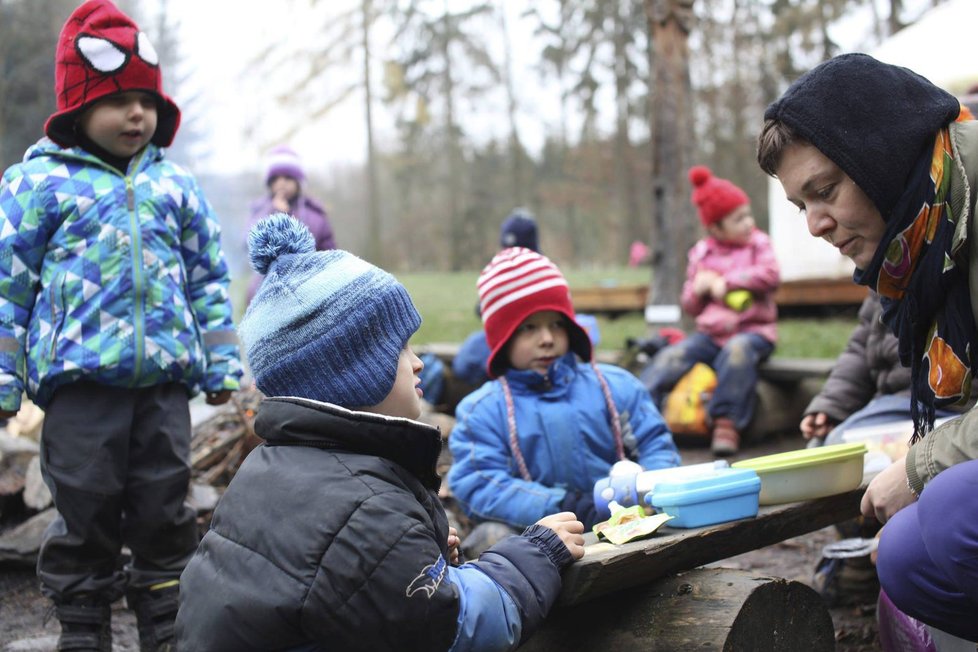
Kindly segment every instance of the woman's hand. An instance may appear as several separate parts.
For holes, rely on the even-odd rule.
[[[861,502],[861,513],[868,517],[874,517],[881,523],[885,523],[896,513],[913,502],[917,500],[909,488],[904,456],[879,473],[870,483],[865,492]]]

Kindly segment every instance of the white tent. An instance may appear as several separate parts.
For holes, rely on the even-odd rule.
[[[948,0],[929,11],[916,22],[885,41],[870,54],[883,61],[909,68],[954,93],[961,94],[978,81],[978,49],[974,46],[978,24],[978,0]],[[796,207],[786,200],[780,183],[772,179],[769,184],[769,209],[770,231],[775,251],[781,266],[783,280],[790,281],[811,278],[837,278],[851,275],[854,265],[829,244],[811,237],[804,219]]]

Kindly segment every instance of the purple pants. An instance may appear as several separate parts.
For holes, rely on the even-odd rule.
[[[882,587],[895,605],[903,612],[927,624],[964,639],[978,642],[978,459],[953,466],[936,476],[925,488],[919,500],[896,514],[884,527],[880,543],[877,569]]]

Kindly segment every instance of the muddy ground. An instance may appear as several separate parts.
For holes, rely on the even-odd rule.
[[[32,568],[0,564],[0,652],[47,651],[55,649],[59,627],[56,618],[45,619],[49,604],[39,592]],[[811,584],[813,570],[825,545],[837,538],[833,528],[827,528],[816,532],[726,560],[716,566],[744,569]],[[874,603],[870,601],[866,604],[830,609],[836,631],[837,649],[841,652],[866,652],[879,650]],[[138,647],[133,616],[121,600],[113,609],[114,651],[137,651]],[[800,438],[779,438],[741,452],[740,457],[750,457],[802,447],[803,443]],[[690,464],[711,459],[709,451],[702,448],[683,446],[683,463]]]

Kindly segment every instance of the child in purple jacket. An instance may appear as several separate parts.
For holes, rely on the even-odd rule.
[[[301,158],[293,149],[285,145],[280,145],[271,149],[268,156],[265,178],[267,193],[253,202],[250,207],[251,215],[247,233],[262,219],[273,213],[286,213],[295,217],[307,227],[314,236],[316,250],[323,251],[337,248],[333,227],[326,210],[321,203],[303,191],[303,184],[307,178]],[[264,277],[256,274],[251,278],[247,291],[247,300],[250,304]]]
[[[698,362],[706,363],[717,372],[717,387],[708,405],[708,412],[712,426],[712,451],[718,455],[731,455],[739,450],[741,434],[752,418],[756,402],[757,365],[771,355],[775,345],[777,310],[773,295],[780,282],[779,268],[768,236],[756,228],[746,193],[730,181],[716,177],[706,166],[694,166],[688,173],[694,188],[691,197],[708,234],[689,250],[687,266],[687,277],[682,290],[681,303],[684,310],[696,319],[696,332],[678,343],[660,351],[640,376],[660,409],[670,390]]]

